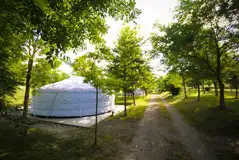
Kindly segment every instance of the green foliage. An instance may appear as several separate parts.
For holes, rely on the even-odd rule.
[[[19,86],[14,95],[15,96],[8,96],[6,97],[8,104],[7,102],[7,107],[17,107],[22,106],[24,100],[25,88],[24,86]],[[30,95],[31,97],[31,92]]]
[[[113,77],[114,76],[119,82],[120,80],[120,85],[114,87],[118,90],[132,91],[134,90],[138,87],[147,87],[146,83],[150,80],[152,79],[152,77],[149,66],[146,61],[143,57],[141,47],[142,38],[137,35],[138,34],[136,29],[131,29],[131,28],[127,26],[122,29],[119,37],[116,44],[116,48],[114,50],[114,58],[112,62],[110,63],[109,67],[109,71]]]
[[[14,65],[20,60],[21,60],[21,49],[19,45],[17,44],[22,43],[22,40],[21,35],[18,35],[14,34],[14,29],[9,27],[10,28],[5,29],[3,26],[7,24],[2,23],[1,18],[0,27],[1,32],[0,41],[0,91],[0,107],[1,109],[6,102],[6,96],[13,96],[17,89],[17,86],[22,83],[21,79],[19,79],[18,75],[12,67]]]
[[[101,89],[101,91],[110,93],[112,91],[111,86],[114,80],[112,80],[110,76],[109,78],[107,73],[106,70],[108,69],[102,66],[100,68],[100,63],[107,63],[109,59],[111,59],[110,49],[103,45],[100,46],[102,47],[98,47],[97,45],[95,52],[89,52],[82,56],[77,58],[73,64],[73,68],[76,75],[84,77],[85,82],[92,84],[95,88],[100,89]]]
[[[86,40],[88,40],[92,43],[97,44],[103,41],[102,35],[106,33],[108,28],[106,22],[106,18],[110,16],[117,19],[123,19],[127,21],[133,20],[140,14],[140,10],[136,9],[134,0],[104,1],[92,1],[84,0],[80,1],[76,0],[63,1],[47,0],[49,1],[31,0],[14,1],[10,0],[11,1],[2,1],[0,7],[0,24],[1,38],[0,36],[1,70],[1,94],[13,94],[19,81],[16,77],[14,72],[9,69],[10,60],[14,60],[16,63],[16,59],[22,56],[22,52],[27,53],[24,58],[29,60],[29,64],[27,70],[27,80],[26,80],[28,88],[30,87],[30,81],[32,66],[35,55],[38,51],[46,53],[46,59],[53,65],[55,55],[56,56],[62,56],[68,49],[72,49],[84,48]],[[27,97],[23,105],[27,107]],[[45,50],[46,47],[48,51]]]
[[[238,28],[239,24],[236,19],[231,19],[231,16],[237,13],[232,13],[230,7],[234,8],[236,4],[234,1],[231,3],[218,0],[197,0],[193,1],[189,0],[181,0],[180,4],[177,6],[175,14],[177,21],[166,26],[162,26],[155,24],[159,31],[163,32],[165,34],[158,34],[156,33],[152,34],[151,39],[153,46],[152,52],[154,56],[158,53],[162,53],[164,62],[168,67],[172,71],[179,73],[183,80],[186,78],[190,78],[197,81],[204,79],[211,80],[217,80],[220,90],[220,107],[225,109],[224,92],[224,83],[227,73],[232,71],[232,68],[238,68],[238,61],[239,55],[237,54],[238,48],[238,38],[239,32]],[[228,17],[224,17],[227,12],[229,13]]]
[[[31,80],[31,87],[32,89],[36,89],[47,84],[49,84],[63,80],[69,78],[69,75],[63,72],[57,70],[57,69],[61,64],[62,63],[58,60],[55,60],[53,68],[52,68],[51,64],[44,60],[46,59],[42,58],[38,58],[36,64],[33,68]]]
[[[106,17],[110,16],[117,19],[122,19],[131,20],[135,19],[140,12],[139,10],[135,8],[135,1],[133,0],[128,1],[124,0],[114,1],[92,1],[84,0],[80,1],[76,0],[66,1],[58,1],[50,0],[46,1],[32,0],[25,0],[21,1],[5,1],[1,3],[1,24],[2,30],[6,28],[13,28],[14,33],[23,33],[31,36],[35,31],[40,34],[42,39],[50,45],[51,50],[49,55],[53,54],[58,55],[61,51],[65,52],[68,48],[76,48],[84,46],[85,40],[87,39],[94,43],[102,42],[101,35],[107,33]]]
[[[169,73],[163,77],[159,77],[157,81],[158,87],[158,89],[160,92],[169,91],[173,94],[173,93],[178,94],[176,93],[180,91],[181,90],[176,88],[180,88],[182,85],[181,86],[181,81],[182,81],[180,76],[178,74],[174,73]]]
[[[96,87],[100,87],[101,81],[101,80],[103,77],[102,69],[100,69],[92,59],[90,59],[89,55],[86,54],[86,55],[80,57],[76,59],[73,65],[74,73],[75,71],[76,75],[81,76],[85,78],[85,82],[91,83],[92,85]]]

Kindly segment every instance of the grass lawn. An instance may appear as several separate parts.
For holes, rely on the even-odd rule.
[[[160,115],[165,118],[167,119],[171,119],[171,117],[165,105],[161,99],[160,98],[157,100],[160,107]]]
[[[200,101],[196,103],[197,96],[197,92],[190,92],[188,95],[188,99],[183,99],[183,94],[173,98],[171,98],[167,92],[163,93],[162,96],[166,98],[166,100],[182,113],[185,117],[187,121],[193,125],[198,129],[210,135],[217,135],[234,136],[239,135],[239,99],[234,99],[234,94],[229,91],[226,91],[225,97],[227,109],[221,110],[217,107],[219,103],[219,97],[214,96],[214,92],[203,94],[202,92]]]
[[[77,159],[88,160],[108,160],[121,159],[126,150],[130,150],[129,146],[138,129],[138,123],[143,116],[145,108],[147,107],[148,98],[137,98],[137,106],[128,106],[128,117],[121,117],[121,114],[114,117],[111,117],[99,123],[98,128],[98,147],[93,146],[94,140],[94,127],[90,128],[79,128],[65,127],[68,129],[61,128],[60,126],[54,127],[50,124],[36,121],[34,124],[48,126],[46,130],[31,126],[28,129],[28,136],[18,136],[14,125],[4,120],[0,120],[0,159],[9,160],[17,159],[24,160],[33,160],[31,159],[40,160],[56,160],[54,159],[63,160],[73,160]]]
[[[12,97],[8,96],[7,99],[9,102],[9,107],[13,107],[21,105],[23,105],[25,91],[25,87],[24,86],[20,86],[18,90],[17,88],[16,95],[15,93],[14,97]],[[30,99],[31,97],[31,91],[30,93]]]
[[[88,129],[84,128],[80,128],[73,130],[69,132],[62,132],[62,134],[67,134],[70,136],[67,138],[56,137],[54,133],[50,133],[36,128],[29,128],[28,132],[28,136],[18,136],[14,127],[11,126],[7,123],[0,122],[0,159],[9,160],[19,159],[24,160],[43,160],[56,160],[54,159],[63,160],[72,160],[84,158],[89,159],[96,160],[113,159],[117,152],[118,146],[118,135],[109,135],[109,133],[99,133],[98,140],[98,146],[96,147],[93,146],[94,129],[92,128]]]
[[[124,113],[122,112],[117,115],[111,118],[120,118],[121,120],[136,121],[140,120],[144,115],[144,112],[148,105],[148,102],[150,98],[150,95],[149,95],[145,97],[141,96],[136,96],[136,106],[133,105],[133,99],[131,97],[127,97],[127,102],[126,102],[128,106],[127,107],[127,115],[125,118],[123,115]],[[115,102],[117,104],[123,105],[124,103],[124,101],[122,96],[117,96]]]
[[[209,147],[214,149],[215,153],[218,157],[218,159],[239,159],[239,136],[238,138],[239,132],[239,99],[235,99],[235,94],[228,90],[225,91],[225,97],[227,109],[221,110],[217,107],[219,103],[219,97],[215,96],[213,91],[205,94],[201,93],[201,98],[199,102],[197,102],[197,92],[192,92],[188,93],[188,99],[184,99],[182,94],[173,98],[166,92],[160,95],[165,98],[170,104],[180,112],[181,112],[187,122],[192,125],[198,130],[208,135],[207,139]]]

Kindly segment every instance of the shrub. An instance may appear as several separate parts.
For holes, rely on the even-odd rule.
[[[167,84],[167,91],[169,91],[172,95],[173,96],[179,95],[180,91],[180,88],[179,87],[175,87],[173,84],[169,84],[168,86]]]
[[[209,92],[210,90],[210,88],[209,87],[205,87],[205,91]]]

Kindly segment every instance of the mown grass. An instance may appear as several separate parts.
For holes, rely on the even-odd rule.
[[[182,113],[187,121],[198,129],[209,135],[217,135],[234,136],[239,135],[239,100],[234,98],[234,93],[231,93],[231,91],[226,91],[225,94],[226,106],[228,107],[224,110],[218,109],[219,101],[219,97],[215,97],[214,92],[207,93],[205,94],[201,93],[201,98],[199,102],[197,102],[197,93],[193,91],[188,93],[188,98],[184,99],[182,94],[173,98],[169,96],[169,93],[165,93],[161,94],[166,100]]]
[[[79,128],[79,130],[74,130],[74,133],[68,133],[71,134],[70,138],[58,138],[54,136],[54,134],[34,128],[29,128],[28,135],[26,136],[17,136],[15,128],[6,123],[1,122],[0,133],[0,159],[9,160],[19,159],[24,160],[43,160],[41,159],[48,160],[66,160],[64,159],[72,160],[84,158],[88,160],[97,160],[114,159],[114,157],[117,153],[118,145],[118,139],[108,134],[99,134],[98,139],[98,145],[96,146],[93,145],[94,129],[92,128],[88,129],[84,128]]]
[[[121,146],[128,147],[132,140],[138,128],[137,127],[139,120],[143,117],[144,111],[147,106],[148,98],[137,97],[137,106],[130,105],[127,112],[129,116],[125,117],[122,117],[119,115],[101,122],[98,126],[98,145],[94,147],[94,127],[90,128],[79,128],[74,130],[70,132],[65,132],[64,129],[59,128],[61,134],[65,134],[69,135],[68,138],[61,138],[56,136],[56,134],[48,132],[45,130],[34,128],[29,127],[27,136],[18,136],[16,129],[12,123],[10,124],[6,121],[0,119],[0,159],[9,160],[17,159],[26,160],[33,160],[31,159],[40,160],[56,160],[54,159],[63,160],[67,159],[70,160],[80,159],[95,160],[112,160],[118,157],[122,157]],[[21,93],[20,91],[16,97],[21,97]],[[15,104],[20,100],[16,99]],[[128,103],[133,103],[130,99]],[[49,129],[51,126],[49,123]]]
[[[160,107],[160,115],[165,118],[167,119],[171,119],[171,117],[165,105],[161,99],[160,97],[158,100],[157,98],[157,101]]]
[[[124,105],[124,96],[116,96],[115,99],[115,104],[120,105]],[[133,104],[133,98],[131,96],[127,96],[127,99],[126,104],[129,105]],[[145,98],[147,97],[139,96],[135,96],[135,99],[138,100],[144,98]]]
[[[7,98],[9,108],[10,107],[14,107],[23,105],[25,90],[24,86],[20,86],[17,90],[15,95],[13,96],[15,97],[9,96]],[[30,98],[31,96],[31,91],[30,93]]]
[[[197,102],[197,91],[192,91],[188,93],[188,98],[184,99],[183,93],[173,98],[172,98],[168,92],[160,94],[175,108],[180,112],[181,112],[187,122],[192,125],[198,130],[208,135],[207,141],[208,147],[213,148],[214,152],[218,159],[230,159],[234,160],[239,158],[238,149],[239,122],[239,100],[234,98],[236,93],[230,91],[226,89],[225,94],[226,106],[228,107],[224,110],[218,109],[219,101],[219,97],[214,96],[214,91],[205,94],[201,92],[201,98],[199,102]]]
[[[137,96],[136,99],[136,106],[133,105],[133,101],[131,97],[127,97],[127,116],[124,116],[124,112],[120,112],[120,113],[113,117],[111,118],[114,119],[119,119],[129,121],[137,121],[143,118],[145,109],[148,107],[148,102],[150,98],[150,95],[149,95],[145,97],[141,96]],[[124,103],[122,102],[124,102],[122,97],[116,97],[116,104],[117,104],[123,105]]]

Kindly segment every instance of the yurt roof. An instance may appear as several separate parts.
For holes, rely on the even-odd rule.
[[[83,77],[73,76],[69,78],[58,82],[46,85],[40,88],[39,87],[39,91],[44,92],[81,92],[85,91],[90,92],[95,92],[95,88],[91,85],[87,83],[84,83],[84,79]]]

